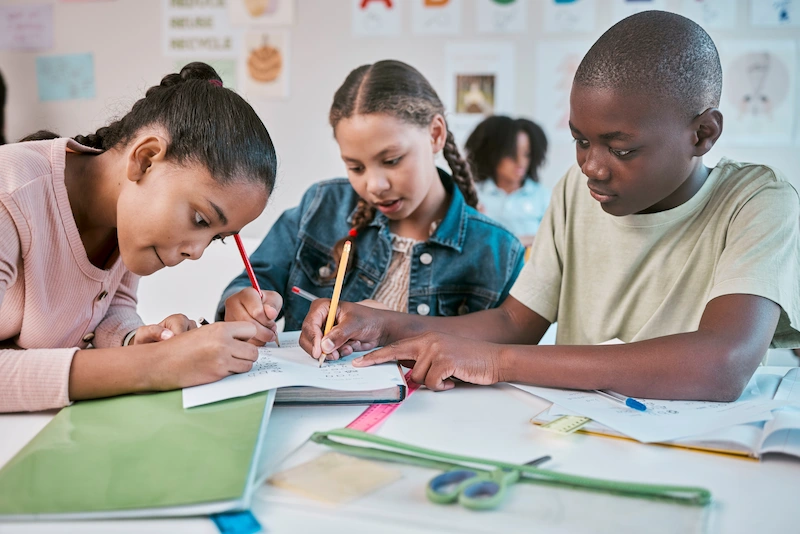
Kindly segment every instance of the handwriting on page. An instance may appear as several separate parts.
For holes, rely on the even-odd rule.
[[[515,386],[552,402],[575,413],[589,417],[597,422],[643,442],[666,441],[696,435],[739,424],[769,420],[772,416],[772,410],[786,403],[786,400],[772,400],[780,378],[772,375],[755,375],[738,401],[729,403],[697,401],[681,401],[638,399],[648,407],[643,413],[607,400],[591,392],[545,388],[520,385]]]
[[[232,375],[214,383],[185,388],[183,393],[184,407],[190,407],[275,388],[295,386],[309,386],[340,391],[368,391],[386,389],[404,384],[402,375],[395,364],[387,364],[363,368],[354,368],[351,361],[360,354],[356,354],[334,361],[329,361],[321,366],[299,346],[299,332],[281,333],[281,348],[272,344],[259,348],[259,358],[248,373]]]

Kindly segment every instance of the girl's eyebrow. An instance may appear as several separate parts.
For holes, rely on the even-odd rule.
[[[213,202],[207,199],[208,203],[213,209],[216,213],[222,225],[224,226],[228,224],[228,220],[221,208]]]

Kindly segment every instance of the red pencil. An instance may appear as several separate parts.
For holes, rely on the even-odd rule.
[[[251,264],[240,237],[239,234],[234,234],[234,238],[238,248],[247,273],[253,288],[258,292],[260,297],[263,299],[263,294],[259,286]],[[278,347],[280,347],[280,342],[279,342],[277,333],[275,330],[275,341]]]

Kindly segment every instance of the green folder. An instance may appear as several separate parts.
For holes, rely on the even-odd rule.
[[[125,397],[80,402],[64,409],[30,442],[0,470],[0,520],[109,518],[202,515],[249,508],[251,494],[256,485],[257,464],[275,394],[271,391],[186,410],[182,408],[181,391]]]

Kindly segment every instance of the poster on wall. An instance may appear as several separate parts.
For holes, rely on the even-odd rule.
[[[724,41],[718,44],[723,70],[724,83],[720,108],[725,118],[725,127],[720,142],[725,144],[755,146],[790,145],[792,141],[796,111],[795,97],[797,84],[796,62],[797,56],[795,41],[786,39],[763,41]]]
[[[400,35],[402,29],[402,16],[398,4],[400,0],[352,0],[352,34],[356,37],[395,36]]]
[[[444,95],[440,94],[445,104],[448,115],[448,125],[458,144],[462,145],[477,124],[490,114],[513,114],[515,77],[514,64],[514,46],[510,43],[451,43],[445,47],[445,78]]]
[[[238,85],[236,74],[236,59],[213,59],[198,57],[194,58],[178,59],[174,62],[175,72],[179,72],[186,65],[192,62],[199,61],[207,64],[214,68],[222,80],[223,86],[235,90]]]
[[[51,5],[15,5],[13,6],[0,6],[0,50],[47,50],[53,47],[53,9]]]
[[[449,35],[458,34],[461,28],[462,0],[411,0],[412,31],[414,34],[427,35]]]
[[[176,2],[172,0],[163,0],[163,52],[166,57],[234,58],[236,56],[238,36],[231,28],[226,0],[217,0],[213,2]]]
[[[544,23],[545,31],[550,33],[579,32],[591,32],[595,30],[596,18],[596,0],[547,0],[545,4]]]
[[[656,10],[667,11],[665,0],[613,0],[612,17],[612,25],[632,15],[643,11]]]
[[[549,139],[553,142],[572,142],[572,137],[569,128],[569,114],[570,108],[569,99],[574,75],[581,61],[592,45],[591,41],[546,41],[539,43],[536,52],[536,92],[535,115],[538,122],[545,131]]]
[[[476,0],[476,10],[477,32],[482,33],[492,33],[505,34],[524,33],[527,29],[527,14],[528,0]]]
[[[731,5],[730,0],[683,0],[680,13],[684,16],[692,20],[707,30],[722,29],[735,29],[737,24],[737,9]]]
[[[36,72],[39,101],[48,102],[81,99],[92,99],[96,96],[93,53],[80,53],[76,54],[45,56],[36,57]]]
[[[294,0],[227,0],[229,5],[229,13],[231,25],[238,26],[250,26],[254,25],[265,26],[288,26],[292,24],[294,19]]]
[[[258,100],[288,98],[289,94],[289,34],[287,30],[252,30],[245,33],[243,41],[243,51],[240,57],[238,66],[239,74],[239,92],[247,99]]]
[[[781,26],[796,27],[800,26],[800,0],[751,0],[751,23],[756,26]]]

